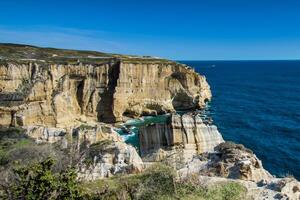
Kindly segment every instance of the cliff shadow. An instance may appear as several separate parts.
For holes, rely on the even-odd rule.
[[[115,87],[117,86],[117,82],[119,78],[120,68],[120,63],[119,61],[114,63],[110,63],[109,69],[108,72],[108,77],[109,79],[107,87],[103,88],[103,91],[100,95],[100,99],[101,98],[97,105],[97,117],[98,121],[109,123],[112,123],[116,121],[116,118],[113,112],[113,106]]]

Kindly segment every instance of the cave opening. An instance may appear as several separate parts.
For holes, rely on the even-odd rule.
[[[205,98],[204,101],[205,104],[209,103],[211,101],[207,98]]]
[[[79,106],[81,110],[82,113],[83,94],[84,84],[84,83],[83,79],[82,81],[79,81],[78,85],[77,83],[76,92],[76,98]]]
[[[194,101],[193,103],[193,98],[186,93],[181,91],[180,91],[173,97],[172,104],[175,110],[190,110],[194,108],[195,106]]]
[[[109,123],[113,123],[120,120],[116,115],[114,112],[114,97],[115,89],[118,83],[120,71],[120,63],[119,61],[114,63],[110,63],[110,65],[108,69],[108,84],[103,87],[103,92],[100,93],[100,100],[98,104],[96,109],[97,111],[97,115],[98,121],[103,122]]]

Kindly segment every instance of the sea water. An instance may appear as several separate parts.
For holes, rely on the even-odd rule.
[[[206,76],[207,80],[211,87],[213,98],[209,110],[215,124],[217,125],[225,140],[228,140],[243,144],[247,147],[253,150],[256,155],[263,161],[263,166],[273,174],[278,176],[293,175],[299,180],[300,178],[300,61],[181,61],[181,62],[194,67],[197,72]]]

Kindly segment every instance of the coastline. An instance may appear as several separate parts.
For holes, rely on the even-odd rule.
[[[106,59],[99,58],[98,52],[91,53],[98,58],[85,57],[92,52],[82,52],[78,51],[68,52],[56,49],[50,51],[42,48],[21,46],[17,47],[4,45],[0,49],[5,52],[8,48],[16,53],[7,54],[8,59],[1,59],[0,72],[0,86],[1,90],[0,101],[1,126],[20,128],[25,130],[24,134],[39,144],[49,143],[57,145],[64,149],[74,148],[75,152],[82,153],[83,157],[78,158],[77,168],[79,179],[89,181],[108,178],[120,174],[129,174],[140,173],[153,164],[160,163],[171,166],[176,170],[178,179],[183,180],[195,174],[202,180],[207,180],[208,184],[224,181],[237,181],[249,189],[247,195],[260,200],[263,196],[296,199],[300,196],[299,182],[293,178],[276,178],[264,169],[261,162],[252,151],[241,145],[224,141],[216,126],[209,120],[202,118],[195,112],[176,114],[176,110],[186,110],[205,109],[206,103],[211,100],[212,95],[205,76],[199,74],[189,66],[162,59],[143,57],[132,57],[124,55],[113,55],[101,53]],[[158,116],[165,113],[167,118],[151,121],[151,117],[145,117],[143,122],[147,125],[139,127],[139,154],[134,147],[125,143],[123,138],[116,131],[115,123],[121,122],[129,117],[134,119],[151,115]],[[37,52],[43,52],[47,56],[39,58]],[[28,58],[28,51],[32,52],[33,57]],[[19,59],[19,51],[24,52]],[[77,56],[70,59],[69,54]],[[131,132],[125,128],[120,131]],[[130,127],[134,128],[131,122]]]

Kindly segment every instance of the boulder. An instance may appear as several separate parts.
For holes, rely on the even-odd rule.
[[[135,148],[122,142],[116,142],[105,140],[94,144],[90,146],[84,157],[79,165],[79,170],[78,175],[80,179],[88,180],[92,180],[110,177],[110,176],[118,174],[124,174],[141,172],[144,167],[143,162],[137,152]]]

